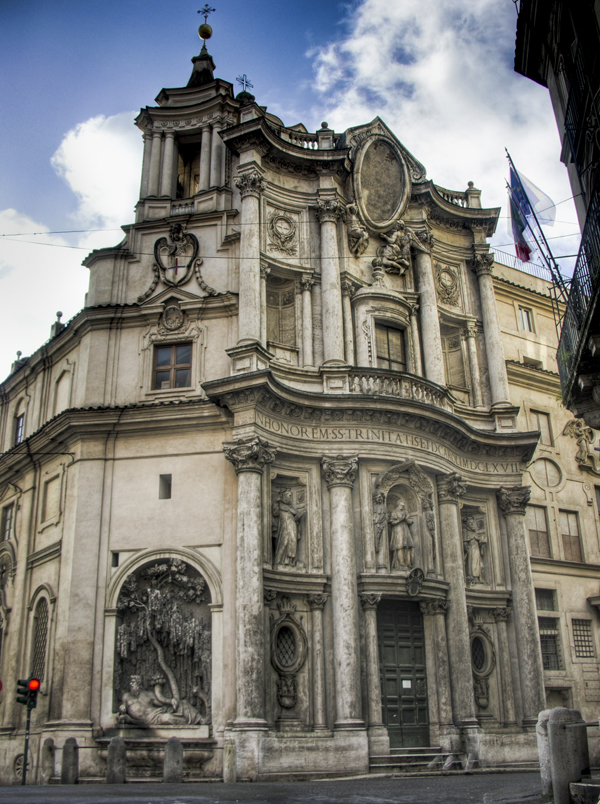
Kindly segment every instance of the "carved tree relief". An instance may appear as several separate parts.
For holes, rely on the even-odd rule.
[[[122,622],[117,630],[114,675],[115,708],[119,710],[119,722],[144,727],[209,723],[211,719],[211,633],[208,586],[201,574],[180,559],[172,558],[148,563],[131,574],[124,583],[119,596],[117,606]]]

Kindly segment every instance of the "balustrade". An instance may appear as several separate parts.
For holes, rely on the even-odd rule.
[[[370,370],[355,370],[350,373],[349,382],[349,392],[355,394],[388,396],[426,403],[443,409],[452,411],[453,407],[447,392],[427,382],[405,374],[392,374],[384,371]]]

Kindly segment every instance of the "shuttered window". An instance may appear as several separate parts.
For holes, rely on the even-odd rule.
[[[527,506],[527,522],[529,533],[530,546],[531,556],[551,558],[547,524],[546,509],[539,506]]]
[[[375,330],[376,336],[377,368],[399,371],[405,371],[406,367],[403,332],[401,330],[381,325],[376,325]]]
[[[572,561],[581,562],[582,558],[581,545],[578,524],[577,514],[573,512],[560,511],[560,522],[565,561]]]

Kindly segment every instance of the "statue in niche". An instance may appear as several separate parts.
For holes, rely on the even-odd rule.
[[[387,529],[388,515],[386,501],[386,495],[382,492],[374,492],[373,497],[373,520],[375,539],[375,549],[378,554],[382,547],[382,538]]]
[[[348,240],[349,248],[353,255],[358,258],[364,253],[369,244],[369,236],[367,231],[361,224],[358,215],[358,207],[353,203],[346,206],[346,217]]]
[[[472,514],[462,518],[463,530],[463,539],[465,563],[465,571],[467,583],[476,584],[480,584],[485,583],[484,574],[484,569],[483,546],[487,541],[487,537],[484,531],[478,530],[475,518]]]
[[[305,509],[296,508],[293,504],[292,492],[290,488],[285,488],[280,491],[278,499],[272,503],[272,528],[276,538],[275,565],[296,566],[297,548],[298,542],[301,537],[300,521],[305,513]]]
[[[412,239],[410,233],[405,230],[405,223],[400,219],[395,225],[393,229],[386,234],[382,233],[379,236],[385,241],[386,245],[377,249],[378,257],[372,261],[373,268],[378,268],[383,267],[384,271],[389,274],[395,274],[402,276],[410,266],[411,262],[410,250]]]
[[[390,551],[392,553],[391,570],[400,569],[404,567],[412,568],[414,563],[414,542],[410,527],[413,523],[413,519],[409,517],[405,503],[401,501],[389,515],[388,520],[391,526]]]
[[[117,607],[123,621],[117,632],[115,664],[115,695],[120,703],[118,721],[142,727],[195,725],[210,723],[211,645],[209,595],[205,580],[198,572],[181,560],[173,558],[146,565],[127,577],[119,596]]]

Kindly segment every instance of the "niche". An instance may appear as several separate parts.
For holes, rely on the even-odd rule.
[[[463,546],[464,553],[465,581],[468,586],[489,585],[490,581],[490,556],[488,540],[488,532],[486,524],[486,516],[478,506],[464,505],[461,510],[461,519]]]
[[[271,485],[271,551],[273,568],[280,570],[304,570],[308,563],[308,552],[306,518],[307,495],[306,488],[297,477],[278,475]]]

